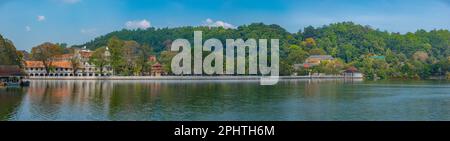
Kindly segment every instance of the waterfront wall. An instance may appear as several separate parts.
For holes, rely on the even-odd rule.
[[[260,80],[261,76],[92,76],[72,77],[68,77],[46,76],[35,76],[33,77],[29,77],[30,80]],[[358,77],[338,76],[280,76],[280,79],[287,79],[285,80],[294,79],[363,79],[362,77]]]

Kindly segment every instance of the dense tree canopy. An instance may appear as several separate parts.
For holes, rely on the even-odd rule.
[[[53,71],[53,68],[51,68],[53,61],[53,59],[55,56],[63,54],[64,50],[65,49],[61,47],[57,44],[47,42],[32,48],[32,53],[31,51],[32,59],[38,61],[42,61],[46,71],[49,72]]]
[[[217,38],[224,43],[225,39],[246,39],[250,38],[261,39],[280,39],[281,55],[281,69],[282,74],[287,75],[291,74],[293,70],[291,65],[301,63],[310,55],[321,55],[328,54],[343,61],[324,64],[321,66],[334,66],[341,69],[343,63],[348,64],[344,66],[355,66],[361,70],[369,78],[427,78],[431,76],[444,76],[449,72],[448,59],[450,52],[450,32],[447,30],[433,30],[431,31],[419,30],[413,33],[407,33],[403,34],[377,30],[367,26],[358,25],[351,22],[343,22],[323,26],[317,28],[310,26],[305,28],[296,33],[290,33],[278,25],[268,25],[261,23],[257,23],[241,26],[236,29],[226,29],[219,27],[194,27],[160,28],[162,29],[151,28],[144,30],[123,30],[114,32],[97,38],[85,44],[88,48],[93,49],[108,45],[113,37],[119,39],[127,41],[134,41],[138,44],[147,44],[152,47],[156,54],[164,57],[171,56],[167,51],[172,41],[179,38],[184,38],[193,42],[193,35],[194,31],[203,31],[203,39]],[[334,70],[316,69],[332,73],[338,73]],[[170,63],[166,58],[162,58],[164,63]]]
[[[4,39],[0,34],[0,65],[21,65],[21,55],[16,49],[14,45],[10,40],[6,39]]]

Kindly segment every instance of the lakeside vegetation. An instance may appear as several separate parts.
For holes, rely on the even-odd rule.
[[[0,65],[18,65],[22,64],[19,62],[22,60],[23,56],[23,54],[16,50],[14,44],[9,40],[2,37],[4,36],[0,35]]]
[[[342,22],[315,28],[310,26],[296,33],[291,33],[277,25],[268,25],[261,23],[240,26],[235,29],[227,29],[220,27],[190,27],[164,28],[158,29],[154,28],[116,31],[97,38],[85,44],[72,46],[80,48],[84,46],[92,50],[103,51],[107,45],[111,50],[111,59],[105,59],[100,55],[93,55],[93,62],[97,65],[110,63],[118,75],[137,75],[149,70],[148,56],[156,55],[166,71],[170,72],[171,58],[177,53],[168,51],[172,41],[183,37],[193,42],[193,31],[203,31],[203,39],[216,38],[224,43],[225,39],[247,39],[251,38],[260,39],[280,39],[280,75],[290,75],[294,73],[305,75],[311,72],[334,74],[339,74],[345,68],[356,67],[364,74],[367,79],[427,79],[434,77],[450,78],[450,32],[446,30],[434,30],[430,31],[420,30],[403,34],[377,30],[368,26],[364,26],[349,22]],[[294,69],[294,64],[300,64],[311,55],[330,55],[338,59],[332,61],[328,61],[309,69]],[[5,52],[8,56],[3,55],[3,48],[10,49],[15,47],[10,41],[0,41],[1,57],[6,57],[9,64],[17,63],[21,55],[12,56]],[[54,44],[66,50],[70,50],[63,44]],[[32,52],[32,58],[36,59],[36,53]]]

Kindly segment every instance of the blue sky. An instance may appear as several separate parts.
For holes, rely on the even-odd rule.
[[[154,27],[201,26],[199,25],[221,26],[232,28],[245,24],[256,22],[263,22],[269,24],[278,24],[293,33],[309,25],[316,26],[345,21],[350,21],[393,32],[413,32],[419,29],[450,29],[450,0],[276,0],[153,0],[0,0],[0,34],[13,41],[18,49],[27,50],[39,44],[47,41],[54,42],[64,42],[71,45],[83,43],[110,32],[126,28],[130,29]]]

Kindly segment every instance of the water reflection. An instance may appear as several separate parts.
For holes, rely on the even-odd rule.
[[[20,104],[21,103],[24,96],[26,90],[21,88],[0,88],[0,119],[1,121],[10,119],[15,113],[17,110],[17,108]]]
[[[374,82],[325,80],[290,80],[281,82],[274,86],[260,86],[258,81],[142,81],[31,81],[31,87],[24,89],[0,89],[0,120],[450,120],[450,93],[450,86],[448,82],[424,82],[420,81],[410,82]]]

